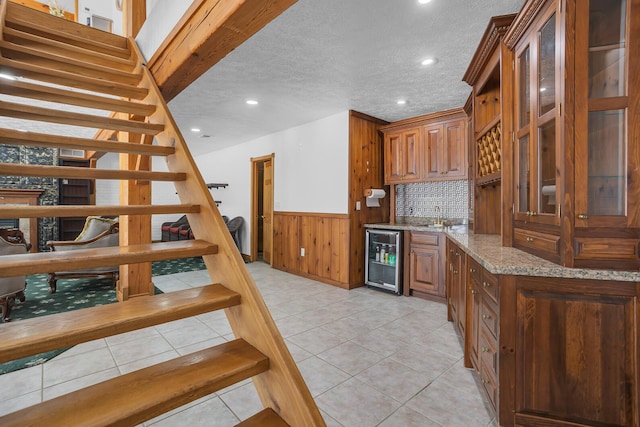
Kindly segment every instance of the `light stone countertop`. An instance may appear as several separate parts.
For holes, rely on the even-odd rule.
[[[469,255],[491,273],[502,275],[517,275],[584,279],[640,282],[640,271],[600,270],[596,269],[570,268],[564,267],[512,247],[501,247],[500,235],[474,234],[468,234],[466,228],[454,227],[446,227],[440,230],[434,228],[412,224],[397,223],[399,224],[365,224],[365,228],[437,232],[442,232],[456,243]]]

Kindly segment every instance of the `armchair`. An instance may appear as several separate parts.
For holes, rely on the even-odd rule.
[[[16,276],[14,277],[8,277],[0,278],[0,305],[2,312],[2,319],[5,323],[10,321],[10,314],[17,298],[24,303],[25,299],[24,291],[26,287],[26,283],[25,276]],[[23,254],[27,253],[27,245],[23,243],[11,243],[0,237],[0,255],[4,255]]]
[[[119,224],[117,219],[89,216],[86,220],[84,228],[78,237],[73,241],[52,241],[46,242],[52,251],[61,252],[82,249],[87,249],[114,246],[119,246]],[[111,278],[115,287],[119,276],[119,265],[105,267],[59,272],[53,272],[49,273],[47,278],[50,288],[49,293],[52,294],[56,292],[58,279],[69,279],[93,277],[94,278]]]
[[[188,225],[187,217],[188,216],[184,215],[176,221],[171,221],[162,223],[161,228],[161,242],[179,240],[179,230],[182,225]]]

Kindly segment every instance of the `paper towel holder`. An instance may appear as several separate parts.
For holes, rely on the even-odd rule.
[[[385,197],[386,193],[384,189],[379,189],[369,188],[364,190],[364,195],[366,202],[366,207],[380,207],[379,200]]]

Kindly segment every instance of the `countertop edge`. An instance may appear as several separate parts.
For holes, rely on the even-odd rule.
[[[564,267],[512,247],[502,247],[499,235],[471,234],[454,230],[450,226],[439,229],[425,226],[406,224],[383,224],[365,224],[365,228],[399,230],[439,233],[444,234],[457,244],[470,256],[492,274],[505,275],[544,277],[573,279],[634,282],[640,282],[640,271],[608,270]]]

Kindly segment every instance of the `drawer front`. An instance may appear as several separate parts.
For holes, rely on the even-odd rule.
[[[480,265],[480,264],[470,257],[468,257],[468,269],[469,277],[475,282],[479,284],[481,284],[482,273],[483,269]]]
[[[427,245],[438,246],[439,244],[440,234],[434,233],[429,233],[411,232],[411,243],[414,244]]]
[[[498,395],[498,391],[495,379],[490,376],[485,374],[487,373],[481,370],[480,376],[480,380],[488,398],[494,412],[495,413],[497,406]]]
[[[495,339],[497,338],[498,334],[499,325],[498,316],[495,310],[489,305],[485,299],[483,299],[480,308],[480,318],[483,326],[491,335]]]
[[[490,298],[493,302],[497,304],[499,296],[499,284],[498,277],[492,274],[485,270],[483,270],[482,275],[482,279],[481,283],[484,294]]]
[[[498,357],[496,341],[494,338],[488,337],[486,333],[481,333],[480,340],[480,353],[479,353],[481,369],[485,374],[485,376],[490,376],[495,382],[498,372]]]
[[[636,239],[604,238],[590,238],[580,237],[575,239],[575,259],[607,259],[618,260],[622,259],[627,260],[639,260],[638,249],[640,241]]]
[[[559,236],[531,231],[526,230],[516,229],[514,232],[514,241],[516,245],[548,253],[549,254],[555,256],[559,255]]]

